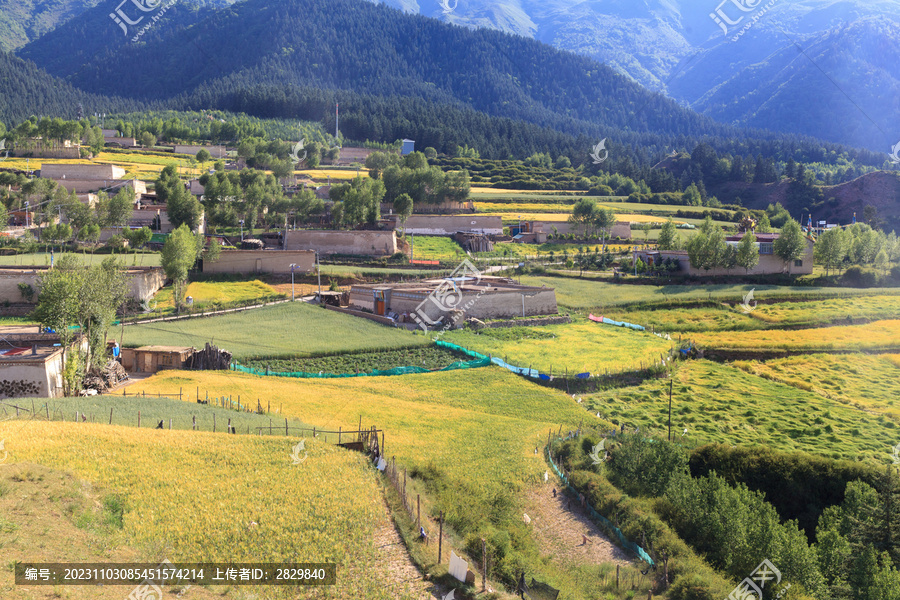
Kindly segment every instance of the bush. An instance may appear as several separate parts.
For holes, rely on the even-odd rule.
[[[847,269],[841,278],[841,284],[850,287],[859,287],[857,288],[874,287],[877,283],[877,276],[875,272],[866,270],[858,266],[854,266]]]
[[[703,576],[696,574],[688,574],[676,579],[669,591],[669,596],[670,600],[718,600],[718,596],[716,596],[711,588],[711,584]]]

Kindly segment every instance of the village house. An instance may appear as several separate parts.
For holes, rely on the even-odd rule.
[[[442,278],[406,283],[362,284],[352,286],[350,292],[350,306],[359,310],[369,311],[376,315],[388,316],[402,323],[423,322],[429,325],[444,322],[453,315],[454,311],[463,311],[463,318],[490,319],[509,318],[558,314],[558,310],[554,288],[528,286],[520,285],[507,278],[487,276],[466,276]]]

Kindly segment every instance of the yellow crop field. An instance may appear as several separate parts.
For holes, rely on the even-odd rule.
[[[887,350],[900,348],[900,320],[882,320],[863,325],[830,327],[815,329],[789,330],[762,330],[738,333],[730,332],[713,332],[692,334],[691,339],[701,347],[744,350],[845,350],[850,351]]]
[[[772,304],[760,304],[750,313],[751,317],[770,323],[797,325],[808,325],[834,322],[852,324],[854,319],[893,319],[900,318],[900,298],[896,295],[880,294],[865,297],[849,298],[839,298],[801,303],[791,302]]]
[[[258,280],[242,282],[191,282],[187,288],[186,295],[192,297],[196,306],[247,301],[257,299],[265,299],[271,301],[272,296],[285,295],[273,287]],[[155,297],[157,308],[172,308],[174,304],[171,287],[167,287],[160,290]],[[287,294],[291,293],[288,286]]]
[[[295,171],[300,174],[316,180],[327,180],[329,177],[334,180],[351,180],[359,176],[368,177],[368,170],[362,169],[358,172],[354,169],[306,169]]]
[[[409,469],[409,490],[422,493],[422,516],[436,516],[439,510],[444,511],[451,540],[473,535],[483,537],[496,527],[508,532],[533,573],[548,573],[553,568],[540,560],[540,552],[522,519],[524,489],[538,484],[547,468],[541,454],[534,451],[545,443],[550,429],[572,430],[580,424],[608,427],[612,426],[584,411],[570,396],[526,381],[498,367],[408,376],[312,380],[297,380],[247,375],[231,372],[162,371],[132,388],[150,393],[171,391],[173,385],[198,386],[212,395],[229,393],[261,398],[289,415],[302,415],[304,421],[330,430],[356,428],[360,419],[385,431],[385,454]],[[460,542],[444,544],[445,557],[451,547],[460,552]],[[571,575],[555,573],[563,582]]]
[[[582,321],[566,324],[532,328],[486,329],[478,333],[467,331],[452,331],[447,333],[444,339],[482,353],[497,356],[516,366],[536,368],[544,373],[562,374],[566,368],[571,373],[589,372],[593,374],[631,370],[660,361],[660,354],[667,354],[673,343],[647,332],[641,332],[588,321]]]
[[[474,203],[476,212],[483,213],[495,212],[498,213],[530,213],[547,211],[548,212],[566,212],[571,213],[572,209],[572,204],[549,203],[535,203],[531,202],[523,203],[505,203],[477,201]]]
[[[173,562],[334,562],[338,564],[337,585],[330,589],[330,598],[393,598],[377,575],[379,568],[373,537],[376,527],[386,522],[384,506],[374,470],[363,455],[307,438],[302,462],[295,465],[291,457],[294,438],[244,436],[164,430],[141,430],[112,426],[85,424],[9,421],[0,423],[0,439],[4,439],[9,463],[30,462],[72,471],[81,479],[102,484],[125,498],[123,529],[128,544],[153,554],[147,560],[167,558]],[[304,589],[253,588],[263,598],[321,598],[323,593],[315,588]],[[2,580],[12,578],[9,569],[3,569]],[[228,598],[241,598],[242,591],[232,591]]]

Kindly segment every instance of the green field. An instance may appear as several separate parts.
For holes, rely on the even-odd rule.
[[[436,370],[447,366],[454,362],[472,360],[469,356],[435,346],[422,346],[411,348],[370,353],[355,353],[304,359],[273,359],[263,358],[245,361],[243,365],[263,371],[268,368],[272,372],[294,372],[340,374],[367,373],[377,369],[384,370],[397,367],[416,366],[431,370]]]
[[[535,368],[546,374],[563,375],[568,369],[569,375],[585,372],[600,374],[607,372],[629,371],[659,363],[662,355],[668,354],[673,343],[646,332],[640,332],[587,321],[578,321],[573,323],[540,327],[525,327],[486,329],[479,332],[463,331],[450,331],[444,336],[445,340],[479,352],[499,357],[516,366]]]
[[[424,336],[415,335],[405,330],[389,328],[365,319],[350,316],[300,302],[294,302],[218,316],[127,326],[125,330],[123,346],[130,347],[149,345],[167,345],[203,347],[206,342],[210,342],[233,353],[238,360],[254,357],[291,357],[314,356],[363,350],[395,349],[430,344]]]
[[[819,327],[834,324],[845,324],[871,320],[900,319],[900,299],[896,296],[877,295],[852,298],[837,298],[819,301],[799,302],[783,302],[772,304],[760,304],[748,314],[738,307],[725,304],[703,308],[685,309],[676,308],[632,311],[620,309],[608,311],[604,315],[616,320],[624,320],[667,332],[744,331],[761,329],[787,327]]]
[[[422,260],[431,260],[458,261],[465,257],[466,253],[458,243],[451,238],[440,236],[423,236],[407,236],[407,242],[412,241],[413,253],[413,259]]]
[[[584,278],[541,276],[524,276],[520,278],[524,285],[555,287],[559,306],[577,311],[636,305],[658,305],[662,307],[672,304],[713,300],[732,303],[741,303],[748,292],[753,291],[756,299],[791,298],[817,300],[824,296],[831,297],[839,296],[848,297],[883,295],[887,293],[884,289],[797,287],[766,285],[725,285],[715,284],[693,285],[642,285],[618,284]]]
[[[249,411],[257,411],[257,398],[231,396],[207,397],[206,390],[199,390],[195,387],[186,388],[187,380],[181,381],[172,380],[172,388],[165,390],[161,397],[140,396],[130,388],[124,390],[134,395],[122,395],[121,390],[115,395],[103,395],[73,398],[35,399],[34,406],[37,418],[54,421],[74,422],[76,412],[86,417],[88,422],[108,424],[112,414],[112,424],[137,428],[140,412],[140,428],[155,429],[160,421],[164,421],[164,428],[173,430],[186,430],[211,431],[225,432],[229,419],[238,433],[256,432],[257,428],[269,427],[273,416]],[[32,403],[28,400],[13,402],[24,409],[19,416],[23,419],[30,419]],[[313,427],[291,416],[289,422],[290,427]],[[14,418],[15,408],[8,405],[4,407],[3,418]],[[282,436],[284,429],[284,417],[275,415],[276,426],[280,423]],[[200,404],[195,401],[197,395],[209,404]],[[184,401],[177,401],[178,393],[183,393]],[[274,414],[279,407],[273,406],[271,410]],[[268,407],[263,403],[263,411]]]
[[[900,421],[866,410],[859,409],[791,386],[754,376],[734,367],[703,361],[692,361],[681,366],[674,376],[672,430],[675,438],[691,446],[714,442],[732,445],[767,445],[783,451],[799,450],[833,458],[874,461],[883,465],[891,460],[891,448],[900,436]],[[626,429],[639,428],[665,438],[668,415],[668,380],[653,380],[637,386],[591,395],[585,399],[586,408],[619,425],[625,424]]]
[[[824,398],[837,401],[872,414],[885,414],[900,423],[900,362],[896,362],[896,355],[871,356],[863,354],[845,355],[813,354],[766,361],[735,361],[734,366],[748,373],[816,394]]]

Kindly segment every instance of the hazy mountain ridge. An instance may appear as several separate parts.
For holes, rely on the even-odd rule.
[[[896,104],[884,97],[893,94],[900,76],[900,61],[879,62],[855,56],[854,49],[875,45],[885,48],[884,58],[895,56],[898,37],[892,24],[900,23],[900,3],[884,0],[824,0],[776,1],[747,32],[732,40],[766,3],[761,2],[745,15],[730,4],[723,5],[722,13],[732,20],[743,19],[725,35],[709,14],[716,9],[715,3],[680,0],[589,0],[573,4],[558,0],[461,0],[455,9],[445,15],[437,2],[422,4],[422,13],[462,25],[494,28],[526,36],[603,61],[648,88],[657,90],[723,122],[816,136],[824,139],[886,151],[884,136],[900,138],[900,126],[889,133],[890,119],[873,127],[867,114],[898,115]],[[816,119],[797,118],[798,102],[817,103],[818,95],[829,97],[824,110],[815,110]],[[817,62],[804,67],[795,63],[797,43]],[[530,26],[510,25],[509,15],[521,13]],[[414,11],[418,10],[402,0],[388,0],[387,4]],[[847,88],[840,93],[821,71]],[[863,112],[846,109],[854,103],[864,107]]]

